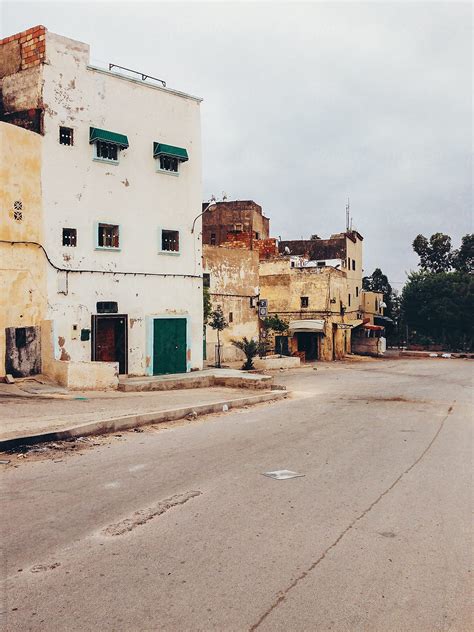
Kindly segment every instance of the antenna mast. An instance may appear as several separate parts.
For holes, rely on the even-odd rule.
[[[346,232],[348,232],[350,228],[350,201],[348,197],[346,207],[345,206],[346,211]]]

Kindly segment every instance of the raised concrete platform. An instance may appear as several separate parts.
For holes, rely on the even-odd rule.
[[[301,366],[301,361],[299,357],[289,356],[282,356],[274,355],[272,356],[267,356],[263,358],[254,358],[254,364],[255,368],[259,370],[269,370],[282,369],[297,368]]]
[[[144,391],[155,391],[177,389],[206,388],[214,386],[223,386],[233,388],[262,389],[270,389],[273,381],[273,377],[232,369],[208,369],[197,372],[145,377],[120,377],[119,381],[118,390],[125,392]]]

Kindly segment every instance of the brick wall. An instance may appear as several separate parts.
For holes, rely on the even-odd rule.
[[[245,232],[258,233],[260,239],[269,237],[269,218],[264,217],[262,213],[262,207],[251,200],[234,200],[236,201],[221,202],[217,203],[211,210],[203,215],[203,244],[212,245],[220,245],[227,241],[227,236],[229,232],[233,231],[239,234],[236,229],[236,225],[241,225],[240,231]]]
[[[253,234],[249,232],[236,233],[230,232],[227,234],[226,241],[221,244],[227,248],[243,249],[254,250],[258,252],[260,260],[278,256],[278,247],[275,238],[258,239],[258,240],[253,238]]]
[[[45,38],[46,28],[40,25],[31,28],[27,30],[0,40],[1,51],[0,72],[0,77],[13,74],[21,70],[25,70],[44,63],[45,57]]]

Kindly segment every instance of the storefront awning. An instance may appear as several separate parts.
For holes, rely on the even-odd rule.
[[[186,149],[157,142],[153,142],[153,157],[156,158],[160,156],[165,156],[175,158],[183,162],[188,161],[188,154]]]
[[[361,319],[356,319],[358,320],[351,320],[346,323],[347,324],[351,326],[351,328],[355,328],[358,327],[364,323],[365,322]]]
[[[93,143],[97,141],[112,143],[118,146],[123,149],[125,149],[129,147],[128,137],[125,135],[102,129],[90,127],[90,143]]]
[[[364,329],[375,331],[381,331],[385,329],[384,327],[378,325],[366,324],[364,325]]]
[[[289,332],[294,333],[303,332],[324,333],[325,320],[320,320],[307,319],[305,320],[296,320],[290,321],[289,326]]]
[[[394,324],[394,320],[386,316],[376,315],[374,317],[374,323],[376,324],[383,325],[390,324],[390,325]]]

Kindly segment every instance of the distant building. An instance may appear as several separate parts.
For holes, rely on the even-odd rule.
[[[307,265],[315,265],[320,267],[329,266],[339,269],[344,272],[347,280],[347,293],[341,298],[346,316],[352,315],[355,319],[360,311],[362,286],[363,238],[357,231],[346,231],[348,232],[331,235],[330,239],[321,239],[316,236],[309,240],[279,241],[279,254],[287,254],[301,257],[307,261]]]
[[[42,371],[68,387],[116,387],[118,374],[142,375],[181,372],[202,368],[202,269],[199,219],[196,234],[191,234],[191,225],[201,206],[200,99],[165,87],[162,83],[123,71],[101,69],[90,64],[89,45],[51,33],[40,25],[0,41],[0,64],[2,157],[1,162],[3,212],[0,225],[0,279],[3,302],[8,304],[0,316],[0,374],[29,375]]]
[[[269,238],[269,219],[263,215],[262,207],[252,201],[237,201],[218,202],[207,212],[203,216],[203,245],[219,246],[233,238],[238,239],[243,235],[247,236],[251,248],[251,240],[263,240]],[[204,208],[208,204],[203,204]]]

